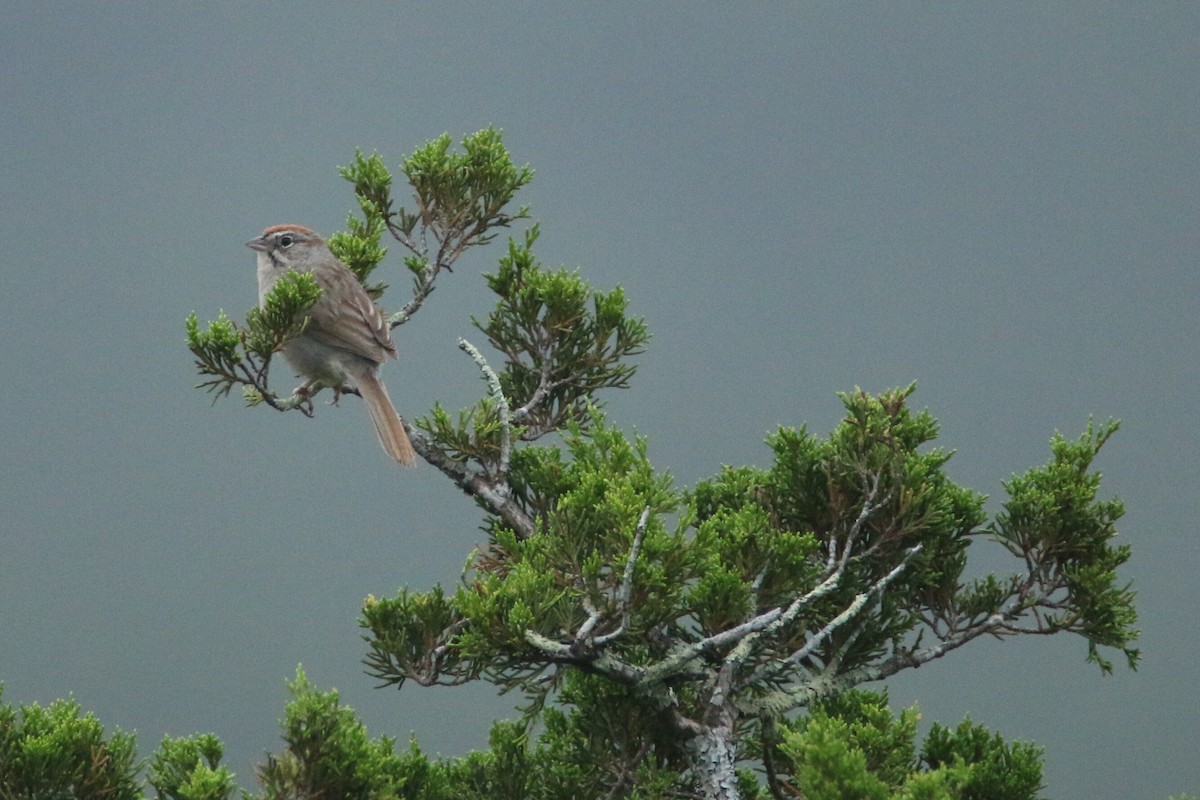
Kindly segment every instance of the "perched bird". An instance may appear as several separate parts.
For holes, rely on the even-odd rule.
[[[307,381],[305,388],[317,382],[335,390],[354,389],[360,394],[383,449],[402,466],[416,466],[416,455],[402,423],[378,374],[379,366],[397,356],[387,322],[351,270],[336,258],[324,241],[313,230],[297,225],[276,225],[245,244],[257,252],[257,271],[260,305],[279,279],[290,271],[311,274],[322,291],[320,298],[309,311],[310,322],[301,334],[284,345],[281,350],[288,363]]]

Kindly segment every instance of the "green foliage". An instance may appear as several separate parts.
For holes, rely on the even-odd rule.
[[[574,272],[545,269],[535,260],[532,249],[540,233],[535,225],[520,244],[510,239],[506,256],[501,257],[497,273],[485,276],[488,286],[500,299],[485,323],[473,318],[473,324],[487,336],[490,344],[505,356],[505,367],[499,380],[526,438],[534,440],[548,431],[561,429],[566,422],[586,419],[587,408],[597,402],[593,395],[604,388],[626,388],[636,368],[623,360],[642,351],[650,336],[643,321],[626,316],[627,301],[620,286],[608,293],[594,290]]]
[[[573,426],[586,431],[601,400],[596,394],[606,388],[625,388],[636,367],[625,360],[641,351],[650,337],[642,320],[628,315],[626,298],[619,287],[608,293],[591,288],[576,272],[546,270],[535,260],[532,248],[539,234],[535,225],[519,244],[512,240],[496,274],[484,276],[500,300],[485,322],[472,321],[504,357],[504,368],[494,375],[499,386],[454,416],[438,403],[430,415],[415,420],[418,427],[428,432],[439,462],[467,468],[472,465],[490,480],[509,480],[508,491],[520,501],[525,499],[524,469],[541,458],[537,453],[513,449],[513,442],[529,442]],[[527,516],[535,510],[522,506]]]
[[[1108,673],[1107,648],[1119,649],[1136,666],[1134,592],[1115,578],[1130,550],[1112,544],[1123,505],[1101,497],[1093,461],[1117,425],[1090,426],[1078,441],[1054,436],[1051,462],[1005,482],[1008,500],[989,524],[982,495],[950,480],[933,415],[909,406],[915,385],[874,395],[859,390],[841,395],[845,416],[827,437],[785,426],[767,438],[772,462],[764,467],[728,467],[684,492],[650,462],[646,440],[621,433],[601,412],[602,390],[627,387],[650,334],[620,289],[597,291],[572,270],[544,268],[533,255],[537,225],[510,240],[487,284],[498,300],[487,318],[471,320],[504,361],[494,369],[476,346],[460,339],[488,386],[475,403],[454,414],[439,404],[417,422],[419,452],[482,508],[488,541],[469,561],[458,586],[366,599],[360,620],[368,646],[366,669],[386,686],[456,684],[481,679],[527,696],[524,720],[494,726],[490,750],[449,761],[431,762],[415,748],[396,756],[391,739],[370,740],[353,713],[297,675],[285,724],[286,751],[258,771],[268,797],[668,797],[703,791],[714,797],[1033,798],[1040,787],[1040,752],[967,723],[952,731],[937,726],[917,756],[915,709],[892,716],[884,696],[852,688],[934,660],[980,637],[1073,632],[1087,641],[1087,658]],[[457,152],[443,134],[401,162],[414,207],[399,205],[383,158],[358,152],[340,174],[353,184],[359,211],[329,243],[377,299],[387,286],[367,283],[385,257],[384,233],[400,244],[413,296],[388,319],[393,326],[409,321],[461,255],[529,213],[504,211],[533,174],[514,165],[495,128],[466,136]],[[270,355],[302,326],[313,296],[299,278],[251,313],[244,331],[222,315],[202,333],[193,313],[187,341],[217,397],[241,382],[250,401],[311,412],[307,399],[276,399],[265,385]],[[220,797],[229,785],[208,740],[165,742],[155,763],[162,797]],[[1014,573],[963,579],[972,543],[997,541],[1014,556]]]
[[[729,690],[743,711],[776,715],[855,685],[930,660],[983,634],[1010,635],[1040,626],[1074,586],[1051,570],[1034,569],[1017,582],[989,575],[965,587],[960,582],[969,545],[993,530],[984,525],[983,496],[953,483],[943,470],[950,454],[929,446],[938,428],[928,412],[908,409],[912,386],[875,397],[859,391],[843,396],[847,416],[827,438],[785,428],[768,439],[776,459],[769,469],[727,468],[680,498],[648,459],[644,439],[631,443],[591,408],[586,424],[567,426],[562,446],[529,446],[513,451],[508,498],[537,523],[533,536],[509,528],[499,516],[489,519],[490,540],[453,595],[403,592],[394,600],[372,601],[364,610],[369,672],[387,683],[454,683],[478,677],[529,693],[537,710],[557,683],[546,672],[580,667],[605,677],[649,707],[694,720],[703,716],[710,681],[723,663],[732,676]],[[1078,536],[1071,577],[1106,557],[1089,514],[1074,513],[1054,528],[1065,551]],[[1097,478],[1076,458],[1074,472],[1048,467],[1062,482],[1055,502],[1063,505],[1073,480],[1087,488],[1081,496],[1094,501]],[[1002,528],[1014,532],[1045,521],[1001,517]],[[935,793],[953,782],[949,775],[913,785]],[[656,516],[678,510],[678,526],[671,532]],[[1097,513],[1110,522],[1116,507],[1107,503]],[[1077,452],[1055,445],[1056,460]],[[734,726],[743,734],[752,721],[748,715]],[[1128,595],[1115,600],[1132,614]],[[836,765],[856,754],[830,755]],[[804,769],[824,769],[818,759]]]
[[[841,731],[842,737],[865,755],[868,768],[890,787],[898,787],[906,780],[916,766],[915,740],[917,725],[920,715],[915,707],[901,711],[898,717],[893,715],[888,706],[887,691],[878,692],[862,691],[848,691],[823,700],[813,711],[809,721],[816,719]]]
[[[413,298],[395,317],[397,325],[409,319],[432,291],[439,271],[449,271],[467,249],[490,242],[497,234],[496,230],[528,216],[528,210],[521,206],[514,214],[505,211],[517,192],[532,180],[533,172],[528,166],[516,167],[503,144],[501,131],[490,127],[463,137],[462,152],[452,152],[450,135],[445,134],[426,143],[403,161],[402,169],[412,190],[415,210],[396,206],[392,193],[392,177],[379,154],[365,156],[357,150],[352,164],[338,168],[341,175],[354,186],[363,221],[350,220],[348,233],[331,239],[331,247],[364,281],[385,255],[377,240],[385,229],[409,252],[402,261],[413,277]],[[375,297],[382,293],[384,286],[374,285],[367,288]]]
[[[915,772],[917,765],[914,742],[919,715],[915,708],[904,710],[896,719],[888,708],[886,692],[879,693],[851,691],[827,699],[811,708],[809,716],[792,723],[785,722],[779,749],[784,760],[777,768],[793,774],[797,786],[810,797],[892,797],[894,793],[901,792]]]
[[[298,672],[283,725],[286,752],[269,758],[259,771],[265,798],[354,798],[422,800],[554,800],[564,797],[597,798],[612,796],[665,797],[669,788],[682,786],[678,766],[647,757],[652,748],[644,743],[645,734],[654,735],[652,720],[643,712],[639,721],[637,705],[603,682],[588,686],[571,684],[563,694],[580,705],[570,713],[549,710],[544,731],[536,742],[530,742],[525,724],[499,721],[492,726],[488,749],[452,759],[431,760],[413,743],[405,754],[394,754],[394,742],[386,736],[372,741],[351,709],[340,705],[336,692],[319,692]],[[616,784],[639,793],[608,794]],[[659,742],[669,751],[679,749],[667,740]]]
[[[424,595],[403,590],[393,599],[368,598],[360,623],[371,633],[368,671],[385,683],[457,683],[483,675],[506,688],[528,687],[545,665],[528,642],[529,633],[554,637],[581,624],[588,604],[608,619],[598,636],[621,628],[633,634],[659,623],[664,606],[682,589],[677,575],[683,565],[670,554],[683,551],[677,535],[668,534],[656,519],[646,526],[640,550],[655,555],[636,576],[639,593],[623,606],[620,589],[641,516],[647,507],[658,513],[671,510],[676,502],[668,477],[657,474],[648,459],[644,439],[631,443],[618,431],[608,428],[594,409],[586,426],[569,426],[565,460],[557,450],[530,447],[514,455],[515,473],[528,480],[514,488],[522,503],[551,525],[538,536],[524,538],[496,524],[494,541],[479,555],[464,582],[448,600],[440,587]],[[624,606],[639,610],[624,620]],[[553,517],[537,510],[555,508]]]
[[[495,722],[487,749],[456,758],[432,760],[414,743],[397,755],[391,737],[370,738],[351,708],[341,705],[336,691],[320,691],[298,670],[283,722],[284,753],[269,756],[258,771],[262,790],[261,798],[358,798],[373,800],[597,800],[610,797],[659,798],[690,795],[692,775],[680,738],[661,726],[661,716],[626,687],[576,671],[563,675],[559,706],[545,709],[539,736],[533,741],[524,722]],[[1027,744],[1006,744],[1001,737],[967,721],[952,730],[935,725],[916,758],[916,708],[891,715],[885,693],[850,691],[816,704],[804,718],[784,723],[773,763],[778,771],[770,779],[784,797],[801,790],[807,798],[901,798],[907,800],[1033,800],[1041,787],[1041,751]],[[0,798],[116,797],[140,799],[132,734],[116,733],[107,740],[97,720],[72,701],[58,701],[48,708],[0,706]],[[214,735],[201,734],[177,739],[165,737],[147,766],[147,780],[159,800],[226,800],[238,792],[231,773],[220,764],[224,748]],[[738,770],[739,795],[748,800],[765,800],[769,793],[749,770]]]
[[[103,727],[92,714],[81,714],[80,706],[72,699],[59,699],[46,708],[34,703],[15,709],[6,704],[0,705],[0,800],[27,798],[31,800],[54,800],[71,797],[86,798],[102,797],[114,800],[133,800],[142,796],[137,786],[134,736],[118,730],[106,737]]]
[[[454,676],[461,682],[478,678],[478,672],[469,664],[461,646],[449,647],[451,643],[458,643],[458,631],[462,626],[462,617],[455,604],[446,597],[440,586],[422,594],[402,589],[395,598],[379,600],[372,595],[365,598],[361,625],[377,632],[365,661],[369,672],[382,680],[384,685],[402,686],[410,677],[421,683],[435,683],[437,677]]]
[[[915,386],[874,397],[860,390],[841,396],[847,415],[825,441],[803,430],[782,429],[768,440],[776,459],[768,479],[766,500],[784,528],[813,531],[821,542],[839,542],[850,534],[866,508],[869,512],[861,527],[861,560],[853,567],[860,581],[848,581],[851,587],[891,567],[896,553],[918,540],[924,548],[899,581],[899,605],[879,621],[883,629],[905,624],[911,606],[939,604],[954,592],[965,563],[969,538],[984,519],[983,496],[952,483],[942,469],[951,455],[940,448],[921,450],[937,436],[937,423],[927,411],[913,412],[906,404]]]
[[[406,780],[406,760],[393,752],[394,741],[386,737],[372,741],[352,710],[340,705],[337,691],[321,692],[311,685],[302,669],[298,667],[295,680],[288,684],[293,698],[287,705],[283,725],[283,736],[287,749],[281,755],[269,755],[265,764],[259,767],[258,776],[268,798],[275,800],[317,798],[360,798],[374,800],[398,796]]]
[[[223,753],[222,743],[213,734],[199,734],[178,739],[166,736],[152,758],[148,768],[148,782],[155,789],[158,800],[225,800],[234,796],[237,790],[233,773],[219,763]]]
[[[679,739],[663,729],[657,713],[626,688],[577,672],[564,677],[560,706],[547,709],[544,716],[544,731],[532,748],[535,762],[549,779],[543,790],[546,800],[563,797],[598,798],[625,796],[651,798],[668,797],[691,789],[687,763]]]
[[[410,234],[417,221],[434,232],[439,241],[455,249],[490,241],[496,235],[487,233],[490,228],[507,226],[516,218],[527,217],[527,210],[522,207],[514,218],[502,212],[518,190],[532,180],[533,170],[527,166],[518,168],[512,162],[503,144],[501,132],[490,127],[463,138],[461,154],[450,152],[451,138],[445,134],[429,142],[404,160],[403,169],[414,191],[417,213],[401,216],[401,228]]]
[[[384,283],[369,284],[368,280],[373,271],[386,257],[387,249],[381,245],[380,241],[386,229],[384,221],[381,217],[364,212],[364,220],[359,220],[351,214],[347,220],[347,230],[335,233],[328,239],[328,245],[335,256],[352,270],[373,300],[380,298],[387,287]]]
[[[499,229],[527,216],[526,208],[511,215],[504,210],[519,189],[532,180],[532,169],[513,165],[499,131],[489,128],[463,138],[463,153],[451,152],[449,137],[444,135],[426,144],[404,161],[403,169],[413,188],[416,212],[394,207],[391,191],[392,177],[380,157],[356,152],[352,165],[338,168],[341,176],[353,184],[362,220],[350,215],[346,231],[333,234],[328,241],[331,250],[355,273],[372,299],[381,299],[387,285],[367,282],[388,251],[380,242],[385,231],[410,252],[403,262],[414,277],[413,299],[396,314],[391,324],[401,324],[413,315],[433,289],[438,272],[450,269],[467,248],[490,241]],[[265,404],[282,411],[298,408],[310,416],[313,408],[307,397],[277,398],[268,385],[270,358],[283,344],[300,333],[307,322],[306,313],[320,295],[315,283],[308,275],[289,275],[266,297],[260,307],[249,310],[244,328],[231,321],[223,312],[202,331],[194,312],[186,320],[187,343],[203,381],[197,386],[221,398],[240,385],[248,405]],[[429,237],[438,245],[432,252],[427,244]]]
[[[1007,745],[1000,736],[966,720],[952,730],[935,723],[927,738],[920,757],[930,769],[957,768],[963,777],[958,796],[963,800],[1035,800],[1042,787],[1042,750],[1035,746],[1019,742]]]
[[[312,275],[290,272],[280,279],[264,299],[261,307],[249,310],[244,330],[232,322],[223,312],[201,332],[195,312],[186,319],[187,345],[196,358],[195,363],[200,374],[212,377],[198,385],[214,394],[214,401],[228,394],[236,384],[243,384],[247,402],[252,405],[272,397],[268,387],[268,372],[272,355],[288,341],[300,334],[308,324],[307,312],[319,299],[321,291]]]
[[[966,720],[953,730],[934,724],[917,758],[915,741],[917,709],[904,710],[895,718],[888,709],[886,693],[851,691],[813,707],[809,716],[787,726],[778,749],[786,775],[777,780],[794,783],[808,798],[953,798],[957,800],[1035,800],[1042,786],[1041,749],[1024,743],[1006,743],[1000,736]]]
[[[415,422],[416,426],[427,431],[447,460],[460,464],[476,463],[493,464],[499,462],[504,431],[498,405],[491,397],[483,397],[473,405],[453,415],[437,402],[430,414],[419,418]]]
[[[1097,663],[1104,673],[1110,672],[1113,664],[1099,652],[1099,646],[1121,649],[1130,668],[1136,668],[1140,652],[1128,645],[1137,635],[1133,593],[1129,585],[1117,585],[1116,568],[1130,559],[1130,549],[1126,544],[1114,547],[1109,543],[1117,534],[1115,524],[1125,511],[1119,499],[1097,500],[1101,475],[1089,471],[1096,454],[1118,428],[1118,422],[1111,421],[1099,427],[1090,422],[1083,436],[1072,442],[1058,434],[1050,441],[1054,459],[1044,467],[1033,469],[1004,483],[1009,499],[993,524],[994,537],[1015,554],[1025,557],[1035,553],[1040,569],[1051,576],[1057,592],[1067,601],[1061,611],[1047,615],[1044,620],[1045,631],[1070,630],[1082,634],[1088,642],[1088,660]]]
[[[791,736],[783,746],[795,763],[795,781],[803,796],[815,800],[887,800],[889,794],[887,785],[869,771],[865,754],[845,738],[844,733],[834,723],[823,721],[811,721],[804,734]]]
[[[252,309],[247,316],[248,335],[245,341],[249,353],[265,361],[287,341],[302,333],[308,322],[307,312],[319,299],[321,291],[313,276],[289,271],[276,284],[264,299],[260,308]]]
[[[215,391],[218,397],[227,394],[236,381],[236,372],[242,359],[238,348],[243,345],[243,337],[239,328],[221,311],[216,321],[209,323],[205,331],[200,331],[198,320],[194,311],[186,319],[187,344],[197,359],[196,363],[201,374],[218,376],[219,380],[210,380],[199,385],[211,392]]]

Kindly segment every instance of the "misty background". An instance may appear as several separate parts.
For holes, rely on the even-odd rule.
[[[463,3],[10,3],[0,30],[0,335],[4,381],[0,393],[0,674],[6,703],[48,702],[71,694],[109,728],[135,729],[144,756],[167,734],[217,733],[241,785],[255,788],[252,765],[280,746],[278,724],[297,663],[320,688],[336,687],[371,729],[449,756],[485,746],[489,725],[518,702],[485,686],[380,691],[364,673],[357,615],[364,595],[453,584],[480,534],[476,507],[431,467],[402,472],[381,452],[356,400],[318,409],[314,420],[204,395],[184,344],[185,315],[242,317],[257,299],[253,254],[242,244],[271,223],[298,222],[330,235],[356,205],[335,167],[377,149],[392,167],[425,140],[499,126],[516,163],[533,165],[537,178],[519,197],[543,228],[536,250],[545,265],[578,268],[599,289],[620,284],[655,336],[629,391],[606,395],[613,423],[649,437],[651,459],[685,487],[729,464],[767,464],[764,436],[782,424],[828,432],[841,416],[836,392],[919,384],[913,402],[939,418],[954,480],[998,498],[1004,478],[1047,460],[1053,431],[1077,437],[1091,415],[1124,421],[1100,458],[1104,496],[1120,495],[1129,509],[1119,528],[1134,557],[1121,574],[1138,588],[1143,666],[1100,677],[1078,636],[980,642],[887,683],[894,708],[920,703],[924,725],[972,720],[1045,747],[1048,798],[1157,797],[1200,790],[1196,743],[1200,666],[1198,505],[1200,154],[1200,7],[1192,3],[740,4],[707,1],[651,4]],[[413,418],[440,401],[456,409],[484,391],[474,364],[454,346],[458,335],[486,344],[468,321],[493,307],[481,278],[503,253],[503,241],[469,253],[398,336],[401,359],[382,371],[400,411]],[[409,291],[396,246],[376,275],[393,283],[384,305],[399,307]],[[979,569],[1008,570],[1007,560],[985,553]]]

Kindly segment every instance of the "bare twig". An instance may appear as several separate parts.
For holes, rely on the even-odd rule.
[[[857,615],[870,600],[877,596],[903,571],[914,556],[923,548],[919,544],[908,549],[902,560],[889,572],[869,587],[867,591],[856,595],[854,599],[847,607],[807,640],[804,646],[789,656],[784,662],[793,665],[799,664],[807,657],[836,630]]]
[[[648,753],[652,745],[650,741],[644,741],[632,758],[622,764],[616,780],[606,795],[606,800],[614,800],[622,794],[626,786],[630,782],[637,767]]]
[[[1045,594],[1030,595],[1017,592],[998,610],[977,623],[966,626],[928,646],[896,650],[882,662],[855,668],[839,674],[826,669],[804,682],[743,703],[742,709],[746,714],[801,706],[815,698],[871,681],[882,680],[904,669],[914,668],[939,658],[983,635],[1016,632],[1012,623],[1030,607],[1044,601]],[[1027,630],[1019,629],[1023,632],[1049,632]]]
[[[554,387],[549,379],[552,371],[552,359],[548,353],[538,353],[541,360],[539,367],[539,383],[527,402],[512,412],[514,420],[520,423],[530,416],[534,408],[540,405]]]
[[[577,632],[574,638],[573,648],[576,652],[581,653],[589,649],[589,642],[592,632],[602,619],[603,615],[601,611],[595,608],[585,593],[582,599],[582,604],[588,616]]]
[[[501,436],[499,462],[492,479],[499,483],[498,490],[507,496],[508,488],[507,480],[511,451],[511,418],[508,401],[505,397],[498,377],[479,350],[464,338],[460,338],[457,346],[471,357],[484,375],[489,387],[489,395],[496,404],[499,416]]]
[[[596,644],[600,646],[606,645],[620,636],[628,629],[631,613],[632,586],[635,565],[643,542],[650,513],[650,506],[646,506],[641,514],[637,525],[617,597],[617,603],[621,613],[621,621],[617,629],[607,634],[596,638]]]
[[[417,277],[413,290],[413,297],[398,311],[387,318],[389,329],[399,326],[408,320],[420,309],[424,302],[433,291],[435,287],[435,280],[438,273],[438,268],[426,262],[425,266]]]

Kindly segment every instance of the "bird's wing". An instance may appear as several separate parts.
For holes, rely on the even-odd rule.
[[[324,295],[310,311],[311,322],[305,334],[317,340],[348,351],[377,363],[382,363],[396,356],[396,349],[390,338],[390,329],[384,317],[349,269],[330,280],[317,279]]]

